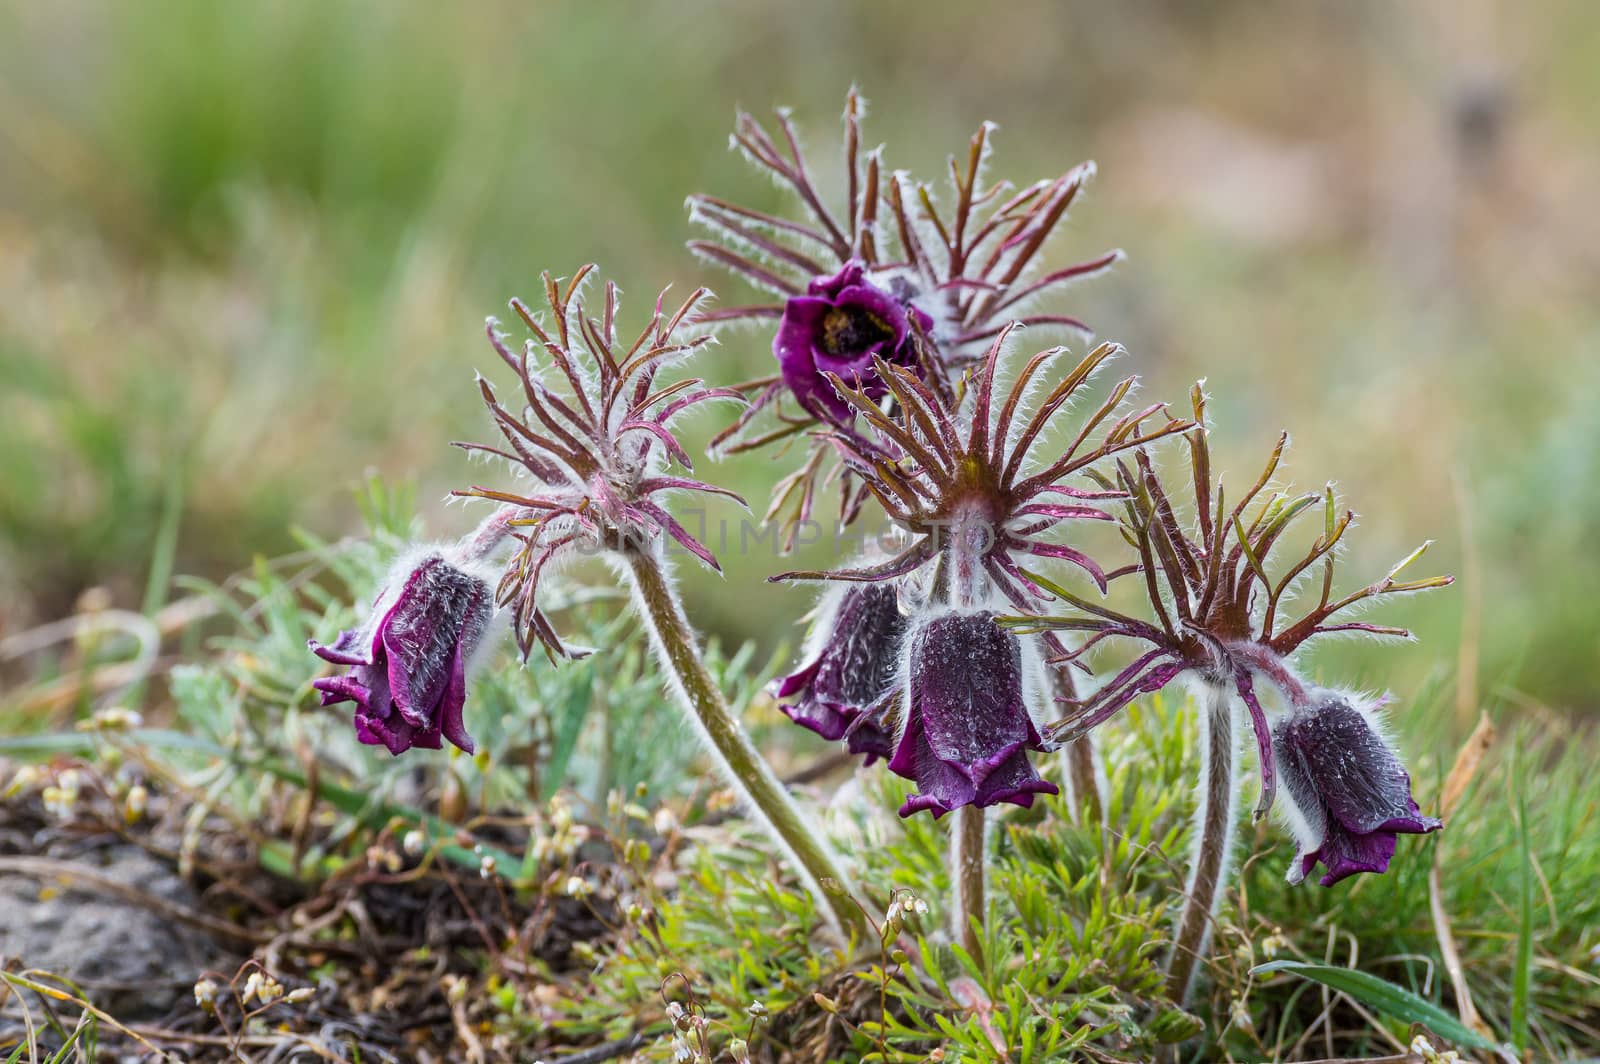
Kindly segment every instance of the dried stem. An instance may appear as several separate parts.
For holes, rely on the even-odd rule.
[[[842,872],[837,857],[808,825],[804,816],[731,713],[722,692],[706,668],[682,608],[656,554],[639,548],[622,552],[642,615],[681,704],[699,727],[727,783],[743,798],[745,805],[778,843],[836,931],[860,925],[864,915],[848,897],[856,894],[852,881]],[[834,890],[823,889],[829,879],[838,886]]]
[[[1204,686],[1201,738],[1204,758],[1192,869],[1168,967],[1168,996],[1180,1005],[1187,1002],[1199,961],[1208,944],[1215,910],[1232,848],[1237,817],[1239,756],[1237,737],[1239,726],[1237,703],[1227,685],[1207,682]]]

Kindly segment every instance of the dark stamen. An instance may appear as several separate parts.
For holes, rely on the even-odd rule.
[[[858,307],[832,307],[824,315],[821,324],[819,342],[824,351],[833,356],[850,356],[864,352],[874,345],[895,339],[895,330],[891,325],[869,311]]]

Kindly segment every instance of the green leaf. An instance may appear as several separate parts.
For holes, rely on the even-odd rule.
[[[568,770],[589,712],[593,696],[594,671],[592,666],[579,673],[563,704],[553,714],[550,754],[543,769],[543,797],[547,800],[562,786],[567,783]]]
[[[1407,1023],[1418,1023],[1456,1044],[1474,1049],[1496,1049],[1496,1044],[1435,1004],[1405,989],[1371,974],[1350,968],[1280,959],[1251,969],[1252,976],[1285,971],[1302,976],[1344,993],[1383,1014]]]

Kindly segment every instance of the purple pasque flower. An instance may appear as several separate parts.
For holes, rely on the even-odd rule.
[[[937,818],[963,805],[983,807],[1005,802],[1031,808],[1034,794],[1058,794],[1059,789],[1036,774],[1027,752],[1044,748],[1025,701],[1023,649],[1017,637],[1000,628],[987,610],[939,612],[921,620],[908,636],[903,728],[889,770],[916,782],[919,792],[908,797],[899,812],[902,818],[927,809]]]
[[[533,334],[520,354],[512,351],[492,318],[485,329],[494,351],[517,375],[522,401],[508,409],[487,380],[479,378],[480,393],[508,449],[466,442],[456,446],[507,461],[521,476],[505,490],[476,486],[453,494],[497,501],[522,513],[512,534],[521,545],[497,587],[497,602],[511,608],[513,629],[525,658],[537,644],[553,657],[582,655],[562,641],[539,603],[540,579],[552,564],[571,555],[657,550],[666,536],[712,569],[721,572],[715,557],[662,505],[663,496],[683,491],[726,496],[743,505],[736,493],[668,471],[672,462],[692,472],[692,460],[675,435],[675,422],[687,411],[706,400],[744,401],[735,390],[703,387],[698,377],[659,383],[660,372],[686,360],[713,339],[704,333],[686,334],[686,323],[711,293],[702,287],[674,311],[665,311],[660,297],[645,328],[631,342],[619,339],[617,320],[620,290],[607,281],[599,316],[590,315],[579,292],[594,266],[584,266],[562,287],[549,273],[544,274],[548,319],[514,299],[510,306]],[[547,376],[566,381],[561,393],[544,382]]]
[[[1106,640],[1120,637],[1141,646],[1141,654],[1048,729],[1051,738],[1067,742],[1104,722],[1139,695],[1154,692],[1186,672],[1234,690],[1250,712],[1262,774],[1262,790],[1255,816],[1264,816],[1274,800],[1275,781],[1270,724],[1255,689],[1263,678],[1297,706],[1309,697],[1288,662],[1308,640],[1341,633],[1409,639],[1405,629],[1337,617],[1360,602],[1448,586],[1449,575],[1402,581],[1398,575],[1425,551],[1426,542],[1375,582],[1340,596],[1334,593],[1335,564],[1341,540],[1356,518],[1352,511],[1340,512],[1331,484],[1319,493],[1268,492],[1288,443],[1287,433],[1280,435],[1257,481],[1227,506],[1220,478],[1212,480],[1204,394],[1198,384],[1191,393],[1194,427],[1187,433],[1192,475],[1179,484],[1188,493],[1177,498],[1145,452],[1117,464],[1115,479],[1102,478],[1102,487],[1121,489],[1124,535],[1138,552],[1137,564],[1122,571],[1143,576],[1151,619],[1138,618],[1089,601],[1041,578],[1034,581],[1080,613],[1056,618],[1035,617],[1019,631],[1062,629],[1087,633],[1087,638],[1062,660],[1073,663]],[[1320,511],[1324,517],[1322,531],[1299,556],[1280,563],[1286,533],[1299,517]],[[1315,585],[1297,596],[1291,593],[1305,581]],[[1192,524],[1177,519],[1182,511],[1193,513]]]
[[[850,753],[866,754],[866,765],[893,754],[894,740],[883,721],[885,697],[891,694],[899,676],[902,644],[908,624],[893,585],[840,585],[830,591],[815,622],[803,666],[775,684],[773,691],[782,711],[794,721],[830,741],[845,740]]]
[[[1423,815],[1412,796],[1409,775],[1391,747],[1366,714],[1342,696],[1322,691],[1312,704],[1292,709],[1272,727],[1273,748],[1289,821],[1299,843],[1299,851],[1287,874],[1290,883],[1299,883],[1320,862],[1326,870],[1320,885],[1331,886],[1354,873],[1384,873],[1395,853],[1398,834],[1426,834],[1441,828],[1441,820]]]
[[[887,290],[870,281],[861,263],[852,259],[834,275],[811,280],[806,293],[787,299],[772,348],[783,380],[803,408],[820,419],[840,424],[850,420],[851,408],[835,391],[828,378],[837,378],[857,388],[874,401],[882,398],[887,388],[877,377],[875,358],[919,372],[917,343],[911,324],[926,335],[934,322],[924,311],[903,304]]]
[[[871,384],[866,366],[828,366],[838,355],[806,361],[803,354],[827,346],[799,343],[799,336],[815,337],[818,307],[799,315],[816,286],[858,264],[875,289],[890,295],[916,327],[919,368],[932,391],[953,402],[962,372],[981,358],[988,343],[1013,320],[1090,336],[1088,325],[1054,305],[1067,289],[1108,270],[1123,257],[1117,249],[1053,270],[1041,268],[1047,245],[1095,173],[1093,163],[1080,164],[1055,177],[1015,188],[1008,182],[985,183],[982,176],[994,126],[983,123],[950,169],[948,188],[935,188],[883,164],[883,149],[862,145],[864,103],[852,88],[843,109],[843,200],[827,202],[818,191],[789,113],[778,111],[774,129],[740,111],[731,145],[790,194],[796,210],[771,214],[706,195],[689,197],[691,220],[706,230],[708,238],[689,242],[692,253],[738,275],[774,299],[750,305],[720,307],[703,312],[701,321],[775,323],[790,336],[775,344],[781,372],[738,385],[751,401],[739,417],[712,440],[713,447],[734,452],[762,447],[800,432],[818,418],[836,423],[845,412],[808,366]],[[781,531],[785,550],[793,546],[819,488],[841,471],[822,443],[812,442],[811,460],[774,489],[775,510],[788,510]],[[888,329],[839,317],[834,347],[857,352],[869,346],[899,347],[897,322],[879,312]],[[865,495],[845,471],[846,518],[858,512]],[[880,350],[886,361],[909,366],[909,355]]]
[[[826,436],[892,522],[909,536],[905,549],[885,562],[843,569],[784,573],[773,580],[812,579],[873,582],[901,577],[945,557],[960,557],[959,578],[969,593],[938,600],[967,605],[985,602],[990,588],[1021,609],[1043,595],[1021,565],[1033,557],[1059,559],[1080,567],[1104,590],[1108,577],[1092,557],[1052,536],[1065,522],[1084,519],[1112,521],[1112,515],[1089,502],[1123,498],[1121,491],[1085,489],[1068,481],[1112,456],[1191,426],[1167,416],[1164,403],[1125,411],[1120,410],[1137,378],[1122,379],[1064,444],[1041,445],[1058,416],[1101,366],[1123,349],[1103,343],[1030,403],[1038,375],[1064,349],[1052,348],[1028,358],[1005,393],[995,395],[1001,353],[1010,329],[997,336],[984,361],[976,368],[965,401],[957,408],[904,368],[876,359],[878,373],[904,417],[890,417],[861,390],[834,378],[840,396],[861,414],[870,436],[839,431]]]
[[[463,721],[467,669],[483,642],[495,609],[490,583],[458,558],[447,558],[445,553],[432,551],[401,559],[363,626],[342,632],[332,646],[310,641],[310,648],[325,661],[349,667],[348,673],[314,680],[324,706],[349,701],[356,703],[355,726],[360,743],[384,746],[395,756],[413,747],[440,749],[443,738],[469,754],[476,749]]]

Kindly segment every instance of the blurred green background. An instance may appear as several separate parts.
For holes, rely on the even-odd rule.
[[[1094,157],[1102,175],[1049,255],[1059,265],[1119,245],[1130,257],[1115,275],[1076,292],[1074,309],[1130,349],[1146,395],[1177,400],[1203,374],[1213,395],[1217,451],[1232,480],[1251,478],[1280,425],[1295,431],[1288,473],[1305,488],[1336,479],[1363,517],[1346,578],[1375,576],[1424,537],[1439,541],[1417,572],[1456,571],[1459,587],[1389,613],[1423,638],[1378,660],[1354,643],[1333,647],[1375,685],[1453,679],[1459,659],[1482,690],[1515,705],[1594,706],[1600,577],[1600,210],[1600,6],[1587,1],[1377,3],[929,3],[672,4],[89,3],[0,2],[0,637],[65,614],[93,586],[137,607],[166,521],[176,523],[176,571],[217,575],[292,546],[291,524],[331,537],[360,527],[349,491],[367,471],[418,483],[436,533],[461,532],[473,518],[443,502],[445,491],[498,474],[446,446],[449,439],[489,439],[471,374],[495,369],[480,327],[512,294],[537,295],[539,273],[598,260],[642,308],[662,283],[710,283],[731,300],[749,294],[687,258],[684,196],[697,190],[776,207],[776,191],[725,148],[734,109],[792,105],[825,178],[837,177],[837,113],[852,81],[871,100],[868,140],[887,142],[892,162],[933,178],[984,117],[1001,123],[993,174],[1024,182]],[[807,594],[758,583],[778,562],[730,558],[730,579],[688,582],[698,624],[730,638],[785,639]],[[699,372],[733,380],[767,365],[764,336],[729,338]],[[709,472],[758,500],[780,469],[760,455]]]

